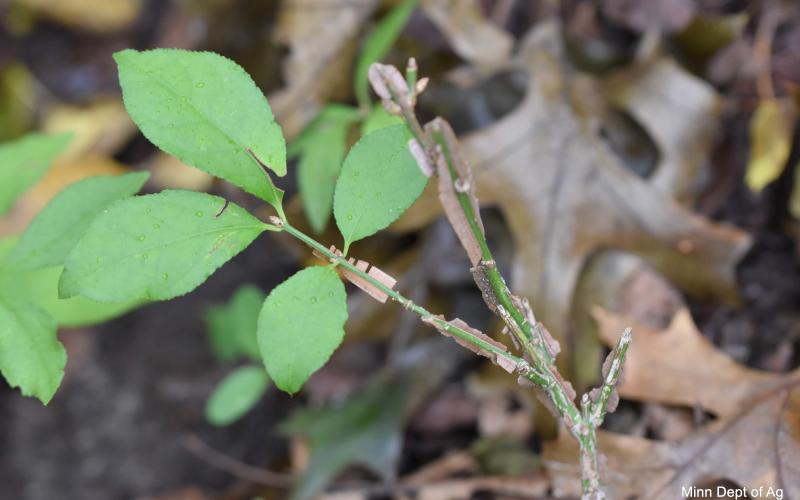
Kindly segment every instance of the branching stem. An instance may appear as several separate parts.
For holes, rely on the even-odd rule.
[[[546,380],[525,360],[502,349],[490,342],[433,314],[400,293],[349,262],[346,258],[333,252],[317,241],[284,221],[280,226],[282,230],[294,237],[327,258],[330,262],[348,270],[384,293],[407,309],[415,313],[422,319],[432,324],[438,329],[446,331],[451,335],[471,345],[494,358],[502,358],[507,366],[514,366],[518,373],[538,385],[545,384]]]
[[[571,386],[559,373],[555,363],[558,345],[535,319],[528,301],[512,294],[500,272],[485,238],[469,169],[458,153],[457,141],[448,124],[438,118],[423,128],[415,115],[416,95],[424,89],[424,81],[417,81],[417,63],[410,61],[405,79],[394,66],[373,65],[369,72],[370,81],[389,112],[401,116],[430,163],[437,166],[440,177],[440,193],[446,212],[470,257],[473,275],[488,307],[503,320],[516,345],[522,348],[525,357],[516,356],[508,351],[507,347],[459,320],[448,321],[442,316],[433,314],[376,277],[349,260],[334,247],[328,248],[291,225],[282,213],[270,219],[276,230],[286,232],[314,250],[316,255],[341,268],[344,276],[360,286],[365,284],[383,294],[379,300],[392,299],[447,336],[453,337],[461,345],[489,358],[506,371],[519,374],[521,381],[528,380],[535,386],[547,405],[579,443],[583,500],[605,500],[600,484],[600,460],[597,444],[597,431],[608,411],[613,411],[618,398],[615,392],[631,337],[630,329],[626,330],[604,365],[603,384],[581,398],[580,410],[574,401],[575,393]]]
[[[382,89],[385,107],[402,116],[416,140],[423,148],[432,166],[444,163],[442,177],[448,176],[452,186],[447,188],[447,193],[456,198],[461,212],[455,216],[457,221],[465,221],[468,228],[468,242],[462,241],[474,265],[473,274],[489,308],[501,318],[517,343],[522,346],[537,375],[537,380],[531,379],[545,395],[552,410],[557,413],[569,431],[579,442],[581,454],[582,491],[584,499],[598,500],[605,498],[600,486],[600,461],[598,456],[596,430],[601,425],[609,406],[631,338],[630,330],[626,330],[619,343],[608,359],[609,367],[601,388],[583,396],[580,411],[574,401],[574,391],[559,373],[555,364],[556,344],[535,320],[527,302],[514,296],[509,289],[496,264],[483,232],[468,166],[462,162],[456,150],[457,143],[445,122],[437,119],[423,128],[416,117],[415,108],[416,96],[415,89],[397,84],[397,69],[388,66],[374,65],[372,70],[376,78],[372,85]],[[415,80],[417,68],[413,64],[413,75],[406,76]]]
[[[488,304],[491,309],[496,311],[501,308],[508,314],[498,313],[512,332],[524,331],[524,338],[520,339],[525,347],[535,368],[541,373],[546,383],[539,386],[545,390],[553,405],[564,420],[571,433],[577,437],[580,433],[582,420],[579,410],[569,395],[572,391],[566,387],[563,379],[557,372],[553,363],[554,359],[547,349],[547,342],[531,322],[527,321],[525,314],[514,301],[505,281],[498,269],[479,222],[479,218],[467,193],[455,185],[456,195],[474,237],[479,245],[484,265],[484,271],[498,304]],[[436,127],[431,127],[432,135],[426,134],[419,122],[407,94],[402,94],[387,78],[386,85],[392,95],[392,99],[399,107],[405,121],[417,141],[422,145],[432,164],[436,164],[439,154],[445,160],[450,176],[455,184],[460,178],[453,155],[441,129]]]

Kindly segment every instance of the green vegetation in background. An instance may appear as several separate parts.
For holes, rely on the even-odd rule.
[[[354,123],[360,123],[360,132],[362,136],[380,128],[404,123],[399,117],[389,115],[380,104],[374,105],[370,102],[367,72],[370,65],[383,59],[396,41],[417,5],[419,0],[404,0],[379,21],[374,30],[366,37],[356,65],[354,86],[359,108],[338,104],[331,104],[325,107],[292,144],[289,150],[289,157],[299,157],[298,176],[298,185],[306,215],[313,231],[318,234],[324,230],[329,220],[333,206],[334,188],[341,169],[351,127]]]
[[[148,179],[148,173],[131,173],[126,175],[90,177],[67,186],[39,213],[20,236],[0,239],[0,372],[12,387],[19,387],[23,394],[36,397],[44,403],[49,402],[62,380],[66,361],[66,353],[57,336],[58,326],[83,326],[107,320],[125,312],[138,305],[141,301],[131,299],[111,304],[102,304],[83,297],[64,299],[58,297],[57,287],[66,257],[81,238],[95,217],[113,203],[136,193]],[[38,181],[69,142],[70,134],[54,136],[31,134],[13,142],[0,145],[0,174],[7,182],[2,190],[2,206],[7,210],[21,194]]]

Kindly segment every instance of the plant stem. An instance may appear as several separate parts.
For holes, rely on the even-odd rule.
[[[605,500],[606,497],[600,486],[600,473],[599,456],[597,448],[596,429],[590,425],[586,425],[584,436],[579,440],[580,450],[580,456],[582,500]]]
[[[617,347],[609,357],[609,368],[602,386],[597,390],[583,396],[581,410],[575,405],[573,388],[562,377],[555,366],[556,344],[534,319],[529,305],[511,293],[498,268],[485,238],[468,167],[455,152],[458,143],[445,121],[437,119],[422,128],[417,118],[414,107],[416,94],[414,89],[407,89],[393,83],[392,73],[396,73],[396,68],[377,66],[377,71],[383,78],[384,87],[392,94],[386,109],[395,108],[403,117],[414,138],[423,148],[432,165],[440,165],[440,159],[444,161],[452,186],[444,196],[456,196],[461,213],[452,219],[446,205],[445,210],[451,220],[466,221],[469,230],[463,244],[473,263],[473,274],[489,308],[501,317],[515,340],[523,346],[538,375],[538,381],[531,379],[545,395],[569,431],[580,444],[581,456],[582,494],[584,499],[599,500],[606,498],[600,487],[600,472],[596,432],[605,417],[614,388],[619,379],[622,365],[631,337],[630,330],[626,330]],[[407,78],[417,79],[415,63],[412,74],[407,74]],[[441,182],[447,182],[443,174]],[[477,244],[479,255],[473,244]]]
[[[547,382],[542,388],[546,393],[570,432],[577,438],[582,432],[582,418],[579,410],[572,399],[575,395],[557,371],[554,362],[554,357],[548,349],[548,341],[536,324],[529,321],[524,312],[520,310],[519,301],[515,300],[495,263],[494,258],[486,240],[468,192],[454,187],[457,198],[472,233],[480,248],[482,258],[480,264],[491,288],[493,298],[498,304],[488,303],[486,304],[502,318],[511,332],[519,335],[519,340],[536,368],[542,373]],[[454,162],[454,156],[441,128],[432,126],[433,141],[438,147],[447,165],[450,176],[454,183],[460,178]]]
[[[532,324],[514,300],[505,280],[498,269],[479,222],[479,216],[475,212],[469,194],[458,189],[455,189],[456,196],[467,220],[471,231],[481,250],[484,271],[498,303],[507,311],[509,316],[501,318],[508,322],[509,317],[524,334],[526,338],[525,344],[529,346],[535,338],[539,349],[533,348],[539,354],[532,359],[541,358],[544,364],[549,365],[553,363],[554,357],[546,348],[546,340],[536,324]],[[441,128],[433,126],[432,129],[435,143],[439,146],[451,177],[454,182],[459,178],[452,153]],[[515,325],[509,324],[509,328],[515,329]],[[489,304],[493,310],[495,305]]]
[[[539,330],[527,320],[524,313],[520,311],[497,267],[474,210],[469,195],[456,187],[455,191],[470,228],[480,247],[486,276],[499,305],[508,313],[507,317],[498,312],[506,322],[509,318],[514,322],[508,326],[513,331],[522,331],[525,335],[524,343],[536,370],[540,373],[544,383],[536,385],[543,389],[571,433],[577,438],[581,431],[582,418],[578,409],[570,396],[573,392],[567,388],[563,379],[557,372],[553,362],[553,357],[547,349],[547,341]],[[418,143],[422,145],[430,161],[435,165],[439,154],[443,155],[453,181],[459,179],[452,154],[441,130],[433,129],[433,137],[426,133],[417,118],[412,104],[407,93],[403,94],[390,83],[387,78],[386,85],[392,94],[393,100],[399,107],[406,123]],[[497,311],[498,307],[494,304],[488,304],[491,310]]]
[[[607,373],[604,373],[605,379],[599,390],[599,393],[596,399],[592,404],[589,414],[589,421],[595,427],[599,427],[604,419],[609,407],[609,401],[621,376],[626,355],[632,339],[632,332],[630,328],[626,328],[621,337],[615,349],[609,356],[607,362]]]
[[[513,365],[520,374],[538,385],[547,383],[534,368],[526,361],[506,351],[486,340],[435,315],[395,290],[349,262],[346,258],[331,251],[331,250],[296,228],[292,226],[287,222],[283,222],[279,225],[283,230],[324,256],[331,262],[348,270],[384,293],[396,302],[402,305],[439,329],[470,344],[479,350],[489,354],[493,357],[501,357],[507,362],[507,366]]]

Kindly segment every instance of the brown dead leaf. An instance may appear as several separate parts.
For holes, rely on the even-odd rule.
[[[187,165],[169,154],[158,152],[149,163],[149,169],[151,172],[151,181],[154,187],[161,189],[185,189],[197,191],[207,191],[211,186],[214,180],[214,177],[205,172]]]
[[[696,426],[694,411],[687,408],[671,407],[655,403],[647,403],[643,409],[643,422],[650,431],[654,433],[654,438],[669,441],[677,441],[687,436],[693,431]]]
[[[513,46],[513,40],[512,36],[495,25],[483,14],[479,0],[423,0],[421,4],[422,9],[430,19],[442,32],[449,41],[454,51],[460,56],[475,66],[487,68],[495,67],[507,61]]]
[[[602,92],[609,105],[620,108],[634,118],[651,137],[657,150],[658,160],[648,182],[652,188],[668,195],[687,207],[693,202],[708,177],[708,158],[718,124],[720,112],[720,98],[711,86],[689,73],[670,59],[653,59],[621,71],[603,82]],[[599,371],[599,344],[596,325],[591,316],[592,307],[599,306],[613,310],[624,311],[657,324],[668,323],[680,304],[678,292],[636,255],[614,251],[604,251],[592,257],[582,271],[573,302],[576,336],[573,340],[574,377],[580,389],[594,381]],[[641,138],[635,137],[634,148],[641,149]],[[604,126],[610,114],[602,108]]]
[[[657,167],[664,179],[655,186],[628,171],[597,133],[594,119],[580,115],[592,107],[574,102],[575,95],[570,90],[571,75],[564,57],[559,24],[551,22],[539,26],[521,42],[520,51],[512,65],[529,76],[527,95],[518,108],[490,126],[461,138],[463,156],[473,166],[478,196],[484,206],[498,204],[510,227],[518,250],[512,268],[512,290],[530,299],[536,315],[559,340],[569,331],[576,282],[589,257],[604,249],[616,249],[637,255],[692,295],[736,300],[737,294],[733,268],[750,246],[749,236],[734,227],[713,223],[681,207],[667,192],[683,192],[680,176],[697,179],[696,167],[714,122],[696,123],[703,112],[716,109],[716,97],[706,86],[688,82],[686,76],[677,76],[674,64],[666,62],[651,68],[655,75],[666,75],[684,90],[693,92],[691,101],[700,108],[689,113],[673,104],[674,94],[659,89],[649,101],[631,88],[637,81],[654,89],[653,77],[644,75],[622,78],[618,88],[625,98],[620,100],[656,137],[665,161]],[[413,227],[435,214],[435,188],[430,188],[400,224],[401,228]],[[669,110],[680,117],[652,117],[651,110]],[[679,130],[663,131],[666,126],[695,130],[696,137]]]
[[[747,401],[740,413],[710,423],[678,442],[663,442],[600,431],[597,441],[607,460],[603,483],[609,498],[684,499],[682,489],[724,479],[750,489],[762,488],[762,494],[751,498],[778,498],[766,495],[769,488],[781,488],[784,498],[800,498],[800,378],[796,373],[787,377],[777,386]],[[545,444],[544,453],[545,464],[551,476],[555,495],[579,494],[580,472],[576,460],[578,453],[577,443],[565,432],[561,432],[558,441]],[[629,360],[636,357],[629,352]]]
[[[282,2],[275,39],[288,46],[290,53],[284,64],[283,71],[287,86],[268,98],[287,139],[291,139],[318,114],[323,104],[331,98],[337,87],[347,86],[348,93],[351,79],[353,58],[356,49],[355,40],[361,26],[371,15],[378,4],[377,0],[353,0],[342,3],[325,0],[290,0]]]
[[[800,369],[788,374],[771,374],[749,369],[734,362],[699,334],[684,308],[677,313],[669,326],[663,331],[600,311],[596,313],[604,341],[612,344],[621,325],[634,325],[634,339],[626,358],[626,375],[618,390],[624,398],[688,406],[697,406],[715,413],[719,418],[675,442],[661,442],[605,432],[599,434],[599,447],[607,457],[606,485],[611,498],[637,498],[670,499],[683,497],[681,488],[725,479],[747,488],[783,488],[785,498],[796,498],[800,493]],[[563,431],[558,440],[545,446],[545,459],[557,492],[564,494],[575,493],[579,480],[579,470],[575,460],[578,450],[572,439]]]
[[[571,326],[572,332],[577,332],[571,350],[571,360],[565,371],[569,372],[577,392],[582,393],[591,387],[596,386],[599,380],[602,357],[602,346],[597,333],[597,324],[590,312],[594,306],[616,311],[623,300],[622,295],[630,280],[649,266],[634,255],[616,250],[600,251],[588,260],[581,272],[575,287],[572,309],[574,313]],[[646,308],[650,301],[638,301]]]
[[[601,339],[608,345],[614,345],[619,327],[632,326],[635,333],[626,361],[626,376],[618,388],[624,398],[677,405],[692,406],[697,405],[719,416],[731,416],[741,411],[743,404],[755,395],[772,389],[785,383],[786,376],[751,369],[737,363],[717,348],[698,332],[687,309],[682,309],[676,313],[668,327],[661,331],[637,322],[629,317],[620,317],[598,309],[595,314],[600,326]],[[798,370],[795,377],[800,375]]]
[[[126,111],[120,98],[100,97],[87,106],[77,106],[65,104],[59,104],[48,109],[42,125],[43,132],[49,133],[72,132],[74,135],[67,150],[58,158],[60,162],[73,162],[87,155],[109,155],[114,153],[137,133],[137,129]]]
[[[97,33],[110,33],[121,30],[134,22],[141,11],[142,5],[142,0],[60,0],[56,1],[46,0],[16,0],[17,3],[26,7],[41,15],[67,26],[78,28]]]
[[[479,197],[484,201],[495,202],[505,214],[519,250],[513,266],[513,287],[520,295],[529,297],[539,318],[558,337],[563,338],[568,329],[573,293],[577,279],[588,257],[601,248],[616,248],[639,255],[686,290],[701,295],[711,294],[730,299],[737,297],[733,267],[751,244],[746,234],[732,227],[714,224],[687,211],[670,198],[626,170],[586,122],[577,117],[564,89],[568,75],[565,69],[558,24],[546,24],[536,29],[523,43],[517,63],[531,76],[527,96],[518,109],[493,125],[468,136],[462,141],[464,156],[474,165]]]
[[[543,411],[536,393],[528,387],[524,387],[506,373],[486,364],[482,369],[470,375],[467,381],[467,392],[478,404],[477,426],[480,437],[512,436],[520,442],[524,442],[529,439],[535,429],[539,434],[544,430],[537,420],[552,421],[548,411]],[[556,428],[548,429],[554,437]],[[546,416],[546,420],[542,418],[538,416]]]
[[[617,291],[618,299],[616,310],[643,324],[663,329],[667,327],[675,315],[684,305],[683,299],[678,290],[662,276],[645,265],[642,265],[629,275],[627,280],[619,286]]]
[[[669,194],[681,203],[685,203],[697,196],[705,170],[708,153],[713,142],[721,109],[721,100],[712,87],[679,66],[674,60],[665,58],[618,73],[603,84],[604,91],[610,103],[627,111],[641,124],[655,142],[660,154],[660,161],[649,182],[652,187],[661,192]]]

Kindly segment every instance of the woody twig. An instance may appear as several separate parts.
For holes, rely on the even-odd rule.
[[[631,338],[630,330],[625,331],[616,350],[608,357],[603,386],[583,396],[580,410],[575,402],[575,390],[560,374],[554,362],[560,348],[558,344],[541,324],[536,321],[528,301],[512,294],[497,267],[485,237],[471,170],[461,155],[455,135],[446,120],[437,118],[423,127],[416,118],[415,107],[417,96],[422,90],[417,82],[417,65],[412,59],[409,63],[406,79],[394,66],[375,64],[369,70],[370,82],[388,112],[402,117],[414,138],[411,145],[421,169],[436,172],[439,184],[439,197],[445,212],[471,262],[473,277],[489,309],[501,318],[515,346],[519,348],[535,376],[520,377],[519,382],[534,386],[540,399],[580,443],[583,484],[583,497],[587,499],[601,499],[605,497],[600,487],[600,469],[596,438],[596,430],[607,412],[613,411],[617,397],[614,388],[620,377],[622,364]]]

